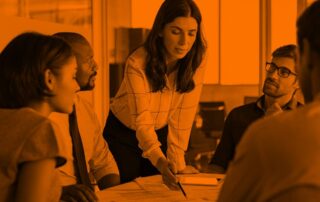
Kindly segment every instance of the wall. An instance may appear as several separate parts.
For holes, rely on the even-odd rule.
[[[206,0],[195,0],[201,12],[203,20],[203,29],[208,48],[206,65],[208,66],[207,70],[207,74],[205,76],[205,83],[214,84],[219,82],[219,58],[218,53],[219,39],[218,34],[219,6],[219,1],[217,0],[212,1]],[[164,0],[154,0],[150,1],[142,0],[132,0],[131,17],[132,15],[132,27],[147,28],[151,28],[157,12]]]
[[[247,84],[258,84],[259,82],[259,32],[259,1],[255,0],[247,0],[246,3],[236,0],[220,0],[221,3],[220,8],[220,46],[219,50],[220,54],[220,84],[230,85]]]
[[[235,107],[243,104],[244,100],[244,96],[257,96],[262,92],[258,83],[263,84],[264,78],[264,64],[259,64],[259,53],[261,46],[259,36],[261,29],[261,25],[259,19],[261,12],[265,14],[266,7],[261,8],[259,4],[263,1],[251,0],[246,3],[236,0],[216,0],[212,1],[204,0],[195,0],[202,12],[204,25],[204,29],[208,42],[209,60],[207,64],[206,80],[201,99],[203,101],[218,101],[225,100],[228,112]],[[295,29],[294,25],[297,15],[297,0],[285,0],[281,1],[275,0],[264,0],[270,2],[272,11],[270,19],[272,24],[271,31],[264,34],[270,34],[271,41],[267,41],[273,51],[277,46],[287,43],[295,43]],[[163,0],[154,0],[150,1],[140,0],[131,0],[131,17],[131,26],[150,28],[154,20],[157,11]],[[128,7],[124,4],[124,13]],[[124,19],[130,16],[124,14]],[[268,60],[271,55],[268,53]],[[308,0],[309,3],[314,0]],[[284,14],[284,7],[286,13]]]
[[[280,46],[281,46],[285,44],[296,44],[296,30],[297,6],[297,1],[287,0],[272,0],[271,3],[271,51],[273,51]],[[285,12],[284,10],[285,7]]]

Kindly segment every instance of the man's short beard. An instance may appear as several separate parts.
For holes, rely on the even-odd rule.
[[[84,86],[80,87],[81,92],[82,91],[86,91],[93,90],[95,86],[90,85],[90,82],[89,82]]]
[[[86,84],[87,85],[81,86],[80,87],[81,92],[82,91],[86,91],[93,90],[95,86],[95,85],[94,81],[92,86],[90,83],[91,83],[91,79],[98,74],[96,72],[90,76]]]
[[[268,96],[273,98],[277,98],[282,96],[283,95],[279,95],[272,92],[270,93],[271,92],[267,92],[269,91],[264,89],[267,87],[263,86],[263,93]]]

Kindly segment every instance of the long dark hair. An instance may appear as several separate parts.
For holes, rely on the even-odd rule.
[[[166,86],[165,76],[167,69],[165,61],[165,48],[160,34],[167,23],[173,22],[176,17],[193,17],[197,21],[198,29],[195,41],[191,49],[184,58],[180,59],[177,63],[178,71],[176,83],[176,91],[181,93],[188,92],[194,89],[195,85],[193,78],[193,76],[200,65],[203,59],[206,48],[205,42],[202,33],[201,25],[202,17],[199,9],[193,0],[166,0],[161,6],[157,14],[151,30],[144,44],[144,47],[148,54],[147,58],[146,75],[153,92],[162,91]]]
[[[67,63],[73,54],[69,45],[61,39],[51,36],[44,35],[39,33],[30,32],[28,33],[23,33],[17,36],[11,41],[9,43],[0,54],[0,108],[18,108],[25,107],[32,102],[41,100],[46,96],[53,96],[47,90],[44,78],[45,69],[51,69],[54,74],[59,74],[59,71],[63,65]]]

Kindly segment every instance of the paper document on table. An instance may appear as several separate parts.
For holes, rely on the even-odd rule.
[[[137,178],[133,181],[142,189],[148,191],[167,191],[170,189],[162,182],[162,178],[161,177],[154,179],[156,178],[144,178],[140,177],[138,178]]]
[[[183,202],[187,201],[192,202],[212,202],[216,201],[221,184],[220,182],[217,186],[206,186],[182,185],[187,195],[187,200],[184,196],[180,191],[174,191],[170,190],[167,186],[163,184],[161,175],[153,176],[138,178],[131,182],[127,183],[104,190],[97,193],[98,198],[102,202],[163,202]],[[190,176],[205,177],[215,177],[219,179],[222,178],[214,174],[193,174],[191,175],[179,175],[179,177],[183,176],[186,177]]]
[[[156,191],[136,190],[107,190],[97,194],[100,202],[138,202],[136,201],[142,202],[164,202],[162,201],[171,202],[182,202],[186,201],[186,200],[183,195],[178,192],[174,191]],[[192,199],[189,201],[198,201],[196,200],[192,200]]]
[[[219,185],[219,184],[222,178],[223,180],[223,176],[222,174],[219,178],[219,175],[206,174],[200,173],[201,174],[183,175],[179,175],[179,179],[181,183],[181,184],[190,185],[205,185],[209,186],[214,185]]]

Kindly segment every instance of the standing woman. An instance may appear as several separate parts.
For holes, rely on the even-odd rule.
[[[73,108],[73,101],[76,92],[79,88],[75,78],[77,64],[70,47],[63,40],[53,37],[35,33],[23,33],[13,39],[4,49],[0,55],[0,135],[1,139],[0,144],[0,201],[4,202],[19,201],[29,202],[34,201],[40,202],[49,201],[59,201],[60,188],[54,177],[55,168],[63,165],[66,161],[64,157],[62,144],[57,137],[56,133],[58,132],[47,117],[52,112],[71,113]]]
[[[200,11],[193,0],[166,0],[160,7],[150,33],[144,45],[133,52],[126,61],[125,75],[119,90],[111,103],[109,114],[104,131],[104,136],[108,143],[118,165],[122,182],[126,182],[140,176],[147,176],[161,173],[164,182],[170,189],[177,189],[176,179],[173,173],[198,173],[196,169],[191,166],[186,166],[184,157],[188,144],[192,125],[199,99],[203,80],[204,70],[203,61],[206,47],[202,34],[201,22],[202,18]]]

